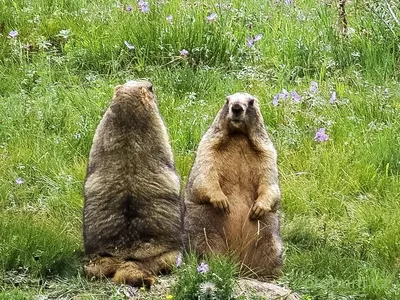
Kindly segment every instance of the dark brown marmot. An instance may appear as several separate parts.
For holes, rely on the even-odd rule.
[[[276,150],[267,134],[257,99],[249,94],[245,93],[237,93],[227,97],[226,102],[217,115],[213,123],[201,140],[197,150],[195,161],[190,173],[184,196],[185,205],[184,226],[187,237],[188,247],[201,255],[208,253],[223,254],[234,254],[241,264],[242,274],[265,280],[278,277],[281,273],[283,247],[280,232],[279,212],[281,199],[278,177],[277,158]]]
[[[151,285],[154,281],[154,275],[167,270],[174,264],[182,244],[181,233],[181,224],[180,181],[175,169],[173,155],[166,129],[157,107],[157,98],[153,92],[151,83],[144,81],[130,81],[123,85],[116,87],[111,104],[97,128],[90,153],[84,189],[84,205],[83,226],[84,250],[90,261],[85,267],[85,273],[90,277],[112,277],[114,282],[130,284],[134,286]]]

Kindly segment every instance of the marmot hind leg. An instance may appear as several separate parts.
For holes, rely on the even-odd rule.
[[[262,281],[270,281],[279,278],[282,274],[283,247],[280,236],[276,234],[268,234],[259,240],[257,245],[250,245],[247,252],[241,253],[242,267],[241,273],[250,277],[256,278]]]
[[[157,257],[154,257],[143,263],[146,269],[150,270],[154,274],[165,274],[171,271],[172,267],[176,265],[177,259],[178,256],[180,251],[176,250],[166,252]]]
[[[190,251],[196,251],[197,255],[202,256],[210,254],[218,255],[219,254],[223,254],[229,252],[226,236],[222,236],[218,233],[212,231],[208,233],[205,229],[201,232],[195,232],[189,233],[188,237],[188,241],[187,250]]]
[[[146,288],[150,288],[151,285],[154,284],[155,280],[151,272],[143,268],[136,263],[132,261],[128,261],[119,266],[119,267],[116,271],[113,277],[113,282],[121,284],[125,284],[137,287],[145,286]]]
[[[94,278],[92,277],[99,278],[112,277],[115,273],[118,268],[124,263],[121,259],[114,257],[98,257],[94,259],[93,259],[87,264],[84,267],[84,271],[85,275],[89,278]]]
[[[175,250],[166,252],[157,257],[152,257],[144,261],[137,262],[133,261],[128,261],[119,266],[112,280],[117,283],[127,284],[133,286],[150,288],[150,286],[154,284],[155,281],[154,276],[160,274],[169,272],[176,263],[179,252],[180,251]]]

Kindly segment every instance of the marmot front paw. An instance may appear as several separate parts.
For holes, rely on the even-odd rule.
[[[255,202],[252,208],[250,216],[250,219],[259,219],[263,216],[270,210],[269,206],[266,205],[262,202],[256,201],[258,202]]]
[[[228,214],[230,213],[228,199],[226,196],[223,198],[215,198],[210,201],[213,206],[220,211],[225,213]]]

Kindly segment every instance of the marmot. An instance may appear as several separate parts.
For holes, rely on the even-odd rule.
[[[84,204],[83,227],[84,251],[90,262],[84,267],[87,277],[112,277],[114,282],[140,286],[145,285],[149,287],[154,281],[154,275],[167,270],[175,263],[182,244],[182,233],[180,190],[180,180],[177,174],[166,128],[158,110],[156,96],[153,92],[151,83],[146,81],[131,81],[115,88],[113,99],[98,126],[95,133],[89,157],[87,173],[84,188]]]
[[[267,133],[257,99],[252,95],[245,93],[237,93],[227,97],[224,105],[217,115],[213,123],[200,141],[184,194],[184,225],[187,247],[201,255],[208,253],[223,254],[234,254],[241,264],[242,275],[248,275],[263,280],[279,277],[281,273],[283,247],[280,232],[279,212],[281,199],[278,177],[277,153]]]

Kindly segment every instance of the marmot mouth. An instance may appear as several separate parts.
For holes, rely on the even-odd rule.
[[[231,119],[229,123],[230,123],[231,128],[238,128],[242,127],[243,123],[243,120],[239,119]]]
[[[234,118],[236,117],[232,118],[231,117],[230,122],[231,122],[235,124],[238,124],[243,122],[243,119],[241,118]]]

